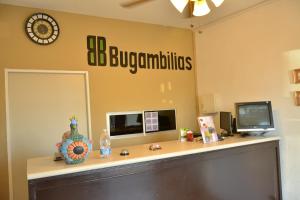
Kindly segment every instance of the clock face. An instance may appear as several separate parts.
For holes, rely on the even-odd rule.
[[[57,23],[54,19],[54,18],[44,13],[36,13],[29,17],[26,22],[25,26],[25,30],[29,38],[34,42],[41,45],[47,45],[52,43],[58,38],[59,32],[59,27]]]

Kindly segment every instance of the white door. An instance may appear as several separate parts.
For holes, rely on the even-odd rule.
[[[89,90],[88,85],[88,76],[87,72],[66,71],[42,71],[6,70],[6,97],[7,127],[8,149],[10,188],[10,200],[28,200],[28,190],[26,174],[26,160],[29,158],[53,155],[57,150],[55,144],[60,141],[62,134],[69,129],[69,119],[72,115],[76,115],[78,119],[79,128],[79,133],[89,136],[90,132]]]

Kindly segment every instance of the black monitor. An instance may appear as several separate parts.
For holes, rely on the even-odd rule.
[[[240,132],[264,132],[268,131],[275,130],[274,126],[272,110],[271,101],[261,101],[257,102],[245,102],[237,103],[235,104],[236,116],[236,121],[237,131]]]
[[[158,132],[163,131],[176,130],[176,113],[175,109],[170,109],[172,110],[152,110],[144,111],[145,131],[145,133]]]
[[[135,112],[122,112],[108,113],[106,114],[107,122],[107,128],[108,132],[111,137],[116,137],[133,135],[142,134],[144,133],[143,122],[143,113],[139,111]]]
[[[231,134],[232,132],[232,117],[231,112],[227,112],[221,111],[220,114],[220,128],[226,131],[226,133]]]

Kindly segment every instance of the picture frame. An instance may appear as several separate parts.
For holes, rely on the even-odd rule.
[[[296,69],[294,69],[293,72],[293,82],[297,84],[300,83],[300,68]]]
[[[203,143],[207,143],[216,142],[218,141],[218,138],[216,130],[214,123],[213,118],[212,116],[201,116],[197,118],[200,129],[201,135],[202,135]]]
[[[294,94],[294,101],[296,106],[300,106],[300,91],[295,91]]]

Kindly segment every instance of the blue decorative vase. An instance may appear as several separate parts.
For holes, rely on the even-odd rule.
[[[71,121],[70,125],[71,131],[70,133],[63,136],[63,140],[60,149],[60,151],[64,158],[66,163],[69,164],[78,164],[84,162],[84,161],[88,156],[89,152],[93,151],[92,150],[92,144],[90,140],[86,137],[78,133],[77,125],[77,121],[75,117],[74,116],[69,120]]]

